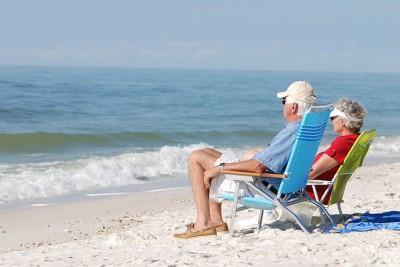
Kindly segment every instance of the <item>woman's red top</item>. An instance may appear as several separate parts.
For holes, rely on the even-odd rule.
[[[324,180],[331,181],[342,163],[343,163],[346,157],[352,146],[358,137],[358,134],[353,134],[349,135],[339,136],[334,139],[329,147],[324,151],[318,154],[317,155],[314,161],[314,163],[319,160],[320,157],[324,154],[336,160],[339,164],[335,167],[323,173],[314,179],[319,180]],[[321,198],[323,194],[327,187],[328,186],[318,186],[316,187],[319,198]],[[311,186],[307,186],[306,189],[307,193],[313,198],[315,199],[315,197]],[[324,200],[324,204],[328,203],[331,191]]]

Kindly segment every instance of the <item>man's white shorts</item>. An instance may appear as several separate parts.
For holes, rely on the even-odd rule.
[[[235,190],[235,184],[234,180],[225,178],[225,175],[221,175],[216,177],[211,180],[211,185],[209,194],[209,198],[219,203],[221,203],[223,200],[222,196],[225,194],[234,194]],[[216,166],[223,162],[226,163],[239,162],[240,160],[232,154],[228,153],[224,153],[216,160],[215,165]],[[255,189],[248,188],[248,186],[243,183],[239,183],[240,188],[239,189],[243,195],[255,197],[258,195],[254,190]]]

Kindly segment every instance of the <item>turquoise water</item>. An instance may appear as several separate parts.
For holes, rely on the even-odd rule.
[[[212,146],[224,150],[234,150],[239,154],[247,147],[265,145],[283,126],[282,105],[275,96],[277,91],[283,90],[294,80],[307,80],[313,85],[322,104],[330,103],[341,97],[346,96],[359,101],[366,107],[369,113],[365,123],[365,129],[376,128],[380,136],[372,153],[379,154],[400,153],[400,126],[398,119],[400,88],[400,74],[346,73],[319,73],[203,70],[157,70],[106,68],[20,67],[2,66],[0,70],[0,203],[15,200],[64,194],[92,188],[117,186],[139,183],[143,177],[151,178],[185,176],[185,160],[190,151],[199,147]],[[328,128],[324,144],[333,138],[332,129]],[[6,191],[19,186],[18,190]]]

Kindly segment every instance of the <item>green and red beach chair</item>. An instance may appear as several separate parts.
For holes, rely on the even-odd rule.
[[[351,149],[347,155],[343,163],[339,168],[335,175],[331,181],[319,180],[309,180],[307,184],[308,185],[312,186],[313,192],[316,200],[322,203],[326,203],[328,206],[336,204],[338,208],[341,219],[343,219],[343,213],[341,208],[341,204],[343,201],[343,197],[347,183],[352,175],[358,167],[362,166],[365,157],[367,153],[372,142],[376,135],[376,130],[372,129],[361,133],[353,145]],[[317,187],[322,186],[326,187],[322,194],[318,194]],[[328,201],[326,202],[326,198]]]

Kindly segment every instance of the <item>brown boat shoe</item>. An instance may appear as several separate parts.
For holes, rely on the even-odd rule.
[[[217,232],[229,232],[229,229],[227,223],[224,223],[214,226],[215,227]]]
[[[227,223],[222,223],[218,225],[216,225],[214,226],[216,230],[216,232],[228,232],[229,230]],[[185,226],[189,229],[192,228],[194,228],[194,223],[190,223]]]
[[[214,228],[213,226],[208,228],[200,230],[195,230],[194,227],[187,227],[187,229],[185,232],[179,233],[175,233],[174,236],[175,238],[186,239],[203,236],[216,235],[217,233],[215,227]]]

